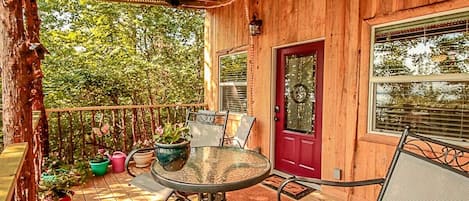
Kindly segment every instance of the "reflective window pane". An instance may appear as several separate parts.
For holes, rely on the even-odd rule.
[[[231,112],[246,113],[247,111],[247,52],[242,52],[244,53],[239,53],[224,55],[219,58],[220,74],[220,110],[227,110]]]
[[[469,82],[423,82],[419,83],[379,83],[374,86],[376,93],[374,119],[374,130],[384,132],[401,132],[405,125],[409,125],[413,127],[413,131],[418,133],[432,135],[448,137],[458,139],[469,139]]]
[[[247,87],[245,86],[222,86],[221,89],[221,110],[225,111],[228,110],[232,112],[236,112],[245,113],[247,112]]]
[[[370,104],[372,109],[371,131],[390,133],[400,133],[407,124],[413,127],[413,132],[460,141],[467,141],[469,137],[469,116],[468,112],[469,76],[469,11],[438,16],[374,28],[374,41],[372,49],[372,58],[371,93],[373,100]]]
[[[374,59],[373,63],[374,67],[373,72],[374,76],[383,77],[403,75],[434,75],[456,73],[469,73],[469,33],[459,32],[427,37],[423,36],[416,38],[401,40],[395,40],[379,42],[374,44]]]

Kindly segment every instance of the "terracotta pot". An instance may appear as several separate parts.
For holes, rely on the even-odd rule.
[[[62,197],[64,198],[59,198],[59,201],[72,201],[72,198],[71,197],[67,195],[68,196]]]
[[[149,151],[145,152],[137,152],[133,157],[134,160],[136,164],[137,165],[135,166],[140,168],[149,166],[151,162],[153,159],[153,151]]]

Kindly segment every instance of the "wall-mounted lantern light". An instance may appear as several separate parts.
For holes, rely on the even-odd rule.
[[[251,36],[253,36],[260,35],[261,33],[262,20],[258,19],[257,20],[255,15],[254,14],[253,18],[249,24],[249,31]]]

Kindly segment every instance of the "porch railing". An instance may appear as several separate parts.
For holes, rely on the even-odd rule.
[[[48,142],[50,153],[55,155],[68,163],[72,163],[76,160],[80,160],[87,159],[92,154],[96,153],[99,148],[103,148],[111,152],[117,150],[125,152],[131,150],[134,142],[150,139],[158,126],[168,122],[175,123],[184,122],[188,110],[195,110],[207,108],[207,104],[173,104],[171,105],[141,105],[119,106],[81,107],[76,108],[50,109],[46,110],[49,126],[49,137]]]
[[[28,169],[24,168],[28,147],[28,143],[15,143],[7,146],[0,155],[0,163],[3,165],[0,165],[0,201],[23,200],[32,200],[35,198],[28,199],[28,194],[26,189],[32,188],[31,187],[28,180],[24,177],[28,171]]]

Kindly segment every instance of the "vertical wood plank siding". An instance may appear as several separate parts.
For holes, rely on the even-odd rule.
[[[140,140],[150,139],[158,126],[165,122],[178,123],[176,122],[184,123],[188,109],[195,110],[207,108],[206,104],[179,104],[177,105],[130,106],[113,106],[93,107],[54,109],[50,109],[46,110],[48,116],[49,128],[49,140],[51,151],[68,163],[72,163],[76,160],[82,160],[94,153],[100,148],[104,148],[111,153],[118,150],[126,152],[131,150],[133,143]],[[106,123],[109,127],[109,133],[102,135],[93,132],[93,128],[101,129]],[[155,124],[152,110],[162,111],[157,113],[160,123]]]
[[[206,102],[210,108],[218,109],[218,56],[238,47],[254,47],[248,48],[248,77],[253,76],[252,80],[248,78],[248,113],[256,117],[256,122],[247,147],[260,147],[263,154],[272,157],[271,148],[273,117],[272,98],[275,92],[275,66],[272,52],[275,47],[323,38],[325,43],[324,89],[323,100],[322,179],[333,179],[333,168],[339,168],[343,170],[342,180],[355,180],[384,176],[396,145],[397,137],[380,136],[367,134],[368,76],[370,44],[370,25],[395,21],[469,6],[469,1],[465,0],[323,0],[316,1],[304,0],[238,0],[229,6],[208,10],[206,19],[205,70]],[[325,192],[334,194],[346,200],[375,200],[380,186],[349,189],[333,188],[324,188]],[[248,25],[254,13],[263,21],[262,34],[254,37],[249,36]]]

